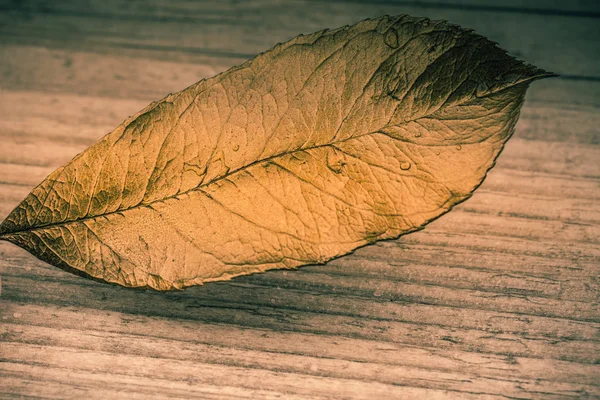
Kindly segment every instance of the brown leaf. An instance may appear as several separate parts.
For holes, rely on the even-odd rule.
[[[297,37],[211,79],[204,80],[147,107],[45,179],[0,225],[0,237],[63,269],[126,286],[169,290],[277,268],[294,268],[305,264],[323,263],[366,244],[415,231],[469,197],[483,179],[513,131],[529,82],[552,74],[513,59],[489,40],[447,22],[400,16],[366,20],[352,26]]]

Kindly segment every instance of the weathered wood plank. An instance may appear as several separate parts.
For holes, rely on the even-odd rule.
[[[269,1],[241,3],[235,8],[223,4],[221,9],[207,14],[203,9],[210,6],[206,3],[184,3],[186,7],[171,7],[171,14],[137,18],[137,21],[104,13],[95,14],[86,10],[79,12],[24,13],[20,11],[7,10],[0,18],[2,25],[0,32],[6,41],[19,44],[36,43],[54,47],[79,49],[90,48],[105,48],[113,51],[160,50],[164,60],[169,59],[169,52],[187,53],[238,59],[246,59],[296,35],[352,23],[364,18],[390,14],[426,15],[433,19],[445,19],[476,30],[516,55],[543,68],[569,76],[600,77],[600,52],[596,39],[600,34],[600,29],[594,18],[573,18],[557,15],[506,13],[482,10],[421,7],[413,3],[352,3],[292,1],[274,4]],[[70,35],[73,29],[77,30],[78,35]]]
[[[47,365],[26,365],[16,362],[0,364],[0,394],[3,399],[16,398],[20,399],[67,398],[105,399],[109,398],[154,399],[172,398],[177,399],[199,398],[206,399],[278,399],[282,397],[293,399],[318,399],[324,397],[307,396],[263,390],[256,390],[240,387],[231,387],[215,383],[211,385],[205,382],[199,385],[197,381],[190,379],[186,381],[176,382],[166,379],[150,378],[142,376],[135,376],[133,381],[131,374],[112,374],[86,371],[70,370],[63,368],[50,369]]]
[[[135,314],[182,318],[265,327],[276,330],[294,330],[358,336],[415,345],[423,341],[433,346],[473,349],[473,346],[491,352],[502,350],[501,354],[517,354],[595,362],[597,352],[578,351],[569,353],[563,346],[570,347],[568,341],[593,341],[582,347],[597,348],[599,324],[589,322],[585,324],[570,317],[560,318],[553,315],[537,315],[485,309],[478,304],[468,304],[464,307],[454,307],[450,304],[432,302],[426,303],[395,295],[389,286],[375,287],[371,295],[359,291],[353,295],[343,292],[344,275],[338,277],[341,288],[335,287],[331,295],[304,269],[294,275],[299,276],[283,287],[277,284],[289,277],[291,273],[275,272],[266,274],[262,281],[258,278],[239,280],[229,284],[213,285],[164,300],[151,296],[122,293],[110,287],[88,282],[66,274],[41,277],[33,263],[17,277],[6,276],[4,298],[22,302],[97,307],[100,298],[102,308],[122,311]],[[514,343],[501,343],[494,335],[505,335],[505,341],[524,342],[517,348]],[[151,302],[136,309],[135,298]],[[19,293],[30,285],[43,287],[30,288],[30,294]],[[468,338],[490,336],[488,340],[474,341]],[[89,299],[77,300],[82,293],[88,293]],[[457,339],[446,344],[444,337]],[[62,287],[57,293],[52,291]],[[121,300],[108,300],[114,297]],[[335,326],[329,326],[335,320]]]
[[[66,372],[75,375],[85,375],[87,384],[91,383],[87,375],[92,373],[102,366],[106,369],[110,368],[111,373],[102,380],[102,384],[119,383],[136,386],[137,391],[152,391],[157,383],[168,382],[172,384],[190,382],[196,385],[201,384],[232,386],[261,391],[264,379],[269,379],[272,387],[283,394],[290,393],[320,397],[331,397],[331,392],[340,397],[367,398],[384,398],[397,397],[402,395],[438,398],[452,398],[446,391],[404,385],[400,382],[394,385],[384,383],[344,378],[326,375],[322,376],[286,371],[272,371],[266,368],[257,368],[247,364],[240,366],[209,364],[199,361],[192,362],[162,357],[154,358],[139,355],[119,354],[112,354],[100,351],[57,347],[45,345],[44,350],[48,356],[42,365],[54,378]],[[6,343],[1,352],[26,364],[33,363],[42,347],[34,345]],[[138,389],[139,381],[147,384],[150,378],[158,382]],[[462,390],[460,395],[468,395],[472,398],[486,393],[471,393]],[[171,390],[163,390],[163,396],[167,395]],[[286,359],[281,354],[277,359]],[[85,362],[76,362],[79,357]],[[572,391],[582,390],[580,386]],[[488,396],[492,398],[501,396]]]
[[[216,4],[209,1],[195,1],[197,2],[156,0],[134,1],[112,0],[102,2],[90,1],[65,0],[58,3],[44,0],[30,0],[19,4],[20,11],[32,13],[37,12],[62,12],[73,13],[86,11],[91,14],[123,16],[129,16],[133,18],[150,17],[158,18],[184,15],[188,13],[198,13],[206,16],[217,17],[222,13],[230,12],[235,8],[240,13],[247,13],[265,6],[275,7],[278,5],[260,0],[247,1],[241,4],[234,0],[225,0]],[[518,0],[454,0],[442,3],[435,0],[422,0],[418,1],[402,0],[391,0],[396,5],[417,5],[421,7],[436,9],[448,9],[502,12],[512,13],[565,15],[580,17],[597,17],[595,13],[600,12],[600,5],[592,0],[578,0],[567,2],[556,0],[536,0],[532,1]],[[0,1],[0,7],[7,9],[16,7],[8,0]],[[374,3],[369,0],[355,0],[354,3]],[[318,2],[324,0],[312,0]]]
[[[260,373],[278,373],[287,386],[291,380],[322,379],[335,378],[341,385],[340,379],[349,387],[344,391],[349,394],[356,390],[352,386],[361,385],[370,386],[371,395],[398,395],[403,390],[396,387],[439,390],[486,395],[499,395],[532,398],[526,394],[531,391],[551,393],[561,392],[575,395],[582,391],[594,395],[600,395],[600,388],[593,384],[573,383],[542,379],[530,380],[504,378],[498,373],[493,378],[471,373],[467,382],[462,371],[440,370],[387,364],[380,361],[376,363],[334,359],[280,352],[270,352],[245,349],[223,348],[187,340],[183,342],[146,336],[115,334],[104,332],[64,329],[58,339],[51,328],[29,326],[26,330],[8,325],[5,329],[5,334],[8,338],[4,352],[8,356],[27,362],[36,358],[34,354],[26,354],[26,349],[30,348],[33,353],[39,348],[36,343],[52,343],[51,347],[46,345],[45,351],[56,352],[57,357],[62,351],[72,352],[71,348],[91,358],[108,356],[118,362],[114,372],[124,371],[126,360],[135,365],[137,360],[145,358],[145,368],[155,368],[166,361],[179,363],[178,372],[169,376],[171,380],[184,380],[190,369],[196,369],[204,371],[219,367],[242,368]],[[69,363],[61,362],[49,367],[69,368]],[[11,341],[13,328],[17,332],[18,342]],[[161,375],[168,371],[153,371]],[[384,384],[396,386],[386,388]],[[128,345],[122,345],[123,339]]]
[[[421,387],[440,388],[455,384],[452,374],[459,372],[468,374],[475,384],[493,378],[506,385],[518,377],[529,379],[535,378],[526,371],[529,367],[534,369],[546,367],[544,375],[536,377],[563,383],[574,382],[583,385],[596,386],[597,382],[589,379],[589,372],[599,369],[595,364],[583,365],[560,360],[552,361],[527,357],[493,355],[479,352],[463,352],[454,347],[417,348],[397,343],[382,344],[369,340],[324,335],[302,335],[295,331],[274,332],[251,328],[243,328],[243,342],[239,343],[239,336],[221,325],[207,324],[187,320],[182,323],[162,318],[138,316],[131,318],[126,314],[111,312],[105,317],[82,320],[81,309],[65,309],[30,306],[11,307],[14,316],[9,317],[10,322],[3,329],[8,342],[50,343],[54,346],[66,345],[88,350],[95,349],[102,352],[123,352],[148,356],[156,354],[156,358],[175,358],[182,361],[197,361],[228,365],[255,364],[256,369],[262,365],[279,370],[294,369],[310,374],[318,373],[332,375],[338,373],[345,379],[362,379],[374,371],[367,369],[342,368],[339,372],[330,369],[332,364],[324,365],[321,371],[314,368],[306,369],[306,365],[318,365],[319,361],[310,358],[322,358],[328,360],[341,360],[351,363],[378,364],[392,371],[370,378],[376,381],[392,383],[397,382],[411,375],[413,371],[420,371]],[[51,338],[52,330],[59,326],[68,331],[62,338]],[[117,344],[120,333],[129,339],[126,346]],[[165,344],[155,346],[150,343],[158,339]],[[278,359],[283,355],[290,356],[288,360]],[[425,384],[437,380],[443,381],[436,384]],[[263,357],[269,357],[263,362],[258,361]],[[566,371],[559,375],[561,368]]]

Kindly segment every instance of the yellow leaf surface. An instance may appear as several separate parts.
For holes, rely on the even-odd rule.
[[[170,290],[272,269],[326,262],[364,245],[417,230],[466,199],[480,184],[513,131],[529,82],[552,74],[514,59],[485,38],[446,22],[400,16],[366,20],[352,26],[296,37],[232,69],[149,105],[43,181],[0,225],[0,238],[21,246],[39,258],[67,270],[119,285]]]

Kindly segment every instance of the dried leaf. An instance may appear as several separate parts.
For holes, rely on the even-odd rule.
[[[0,237],[21,246],[39,258],[67,270],[119,285],[169,290],[277,268],[294,268],[307,264],[322,263],[367,244],[417,230],[469,197],[482,181],[512,132],[529,82],[552,74],[514,59],[487,39],[446,22],[400,16],[366,20],[352,26],[296,37],[228,71],[153,103],[48,177],[0,225]]]

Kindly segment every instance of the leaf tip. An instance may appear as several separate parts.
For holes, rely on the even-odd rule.
[[[532,69],[533,67],[533,71],[530,76],[530,80],[535,80],[548,78],[557,77],[561,76],[557,73],[551,72],[531,65]]]

